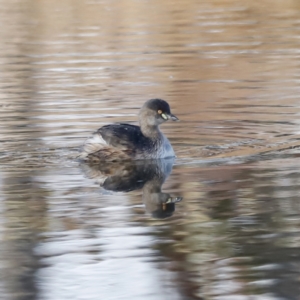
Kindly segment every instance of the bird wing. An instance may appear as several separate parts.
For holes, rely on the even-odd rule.
[[[140,127],[133,125],[129,124],[125,124],[119,123],[121,124],[113,124],[104,126],[98,129],[97,133],[101,134],[102,138],[104,139],[107,144],[120,149],[136,151],[136,150],[141,149],[141,150],[149,145],[150,140],[142,134]]]

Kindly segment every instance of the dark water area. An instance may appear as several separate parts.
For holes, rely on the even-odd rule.
[[[102,0],[64,1],[0,0],[0,145],[0,299],[8,300],[121,299],[164,299],[267,300],[300,299],[300,164],[299,159],[300,5],[298,1],[232,1],[173,1],[138,0],[126,1]],[[181,122],[164,124],[161,129],[169,138],[177,155],[175,160],[90,165],[81,163],[76,159],[80,147],[92,132],[103,125],[115,122],[136,123],[138,110],[146,100],[157,97],[167,100]]]

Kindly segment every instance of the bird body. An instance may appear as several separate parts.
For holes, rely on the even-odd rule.
[[[175,155],[174,151],[169,141],[159,129],[159,125],[170,119],[177,121],[177,117],[171,114],[169,106],[166,101],[159,99],[153,99],[148,101],[147,101],[141,109],[139,115],[139,120],[140,126],[128,124],[119,123],[107,125],[100,128],[85,142],[80,157],[85,160],[94,161],[109,160],[107,161],[127,160],[131,159],[135,160],[152,159],[174,157]]]

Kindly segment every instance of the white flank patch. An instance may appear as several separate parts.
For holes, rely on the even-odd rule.
[[[86,158],[89,154],[96,152],[102,149],[107,144],[106,142],[99,133],[94,133],[91,137],[87,139],[83,147],[80,157],[82,159]]]

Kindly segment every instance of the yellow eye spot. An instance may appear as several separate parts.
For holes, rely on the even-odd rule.
[[[158,110],[158,112],[157,110],[158,114],[162,114],[162,110]]]
[[[160,115],[164,118],[163,119],[167,120],[168,118],[169,117],[165,114],[163,113]]]

